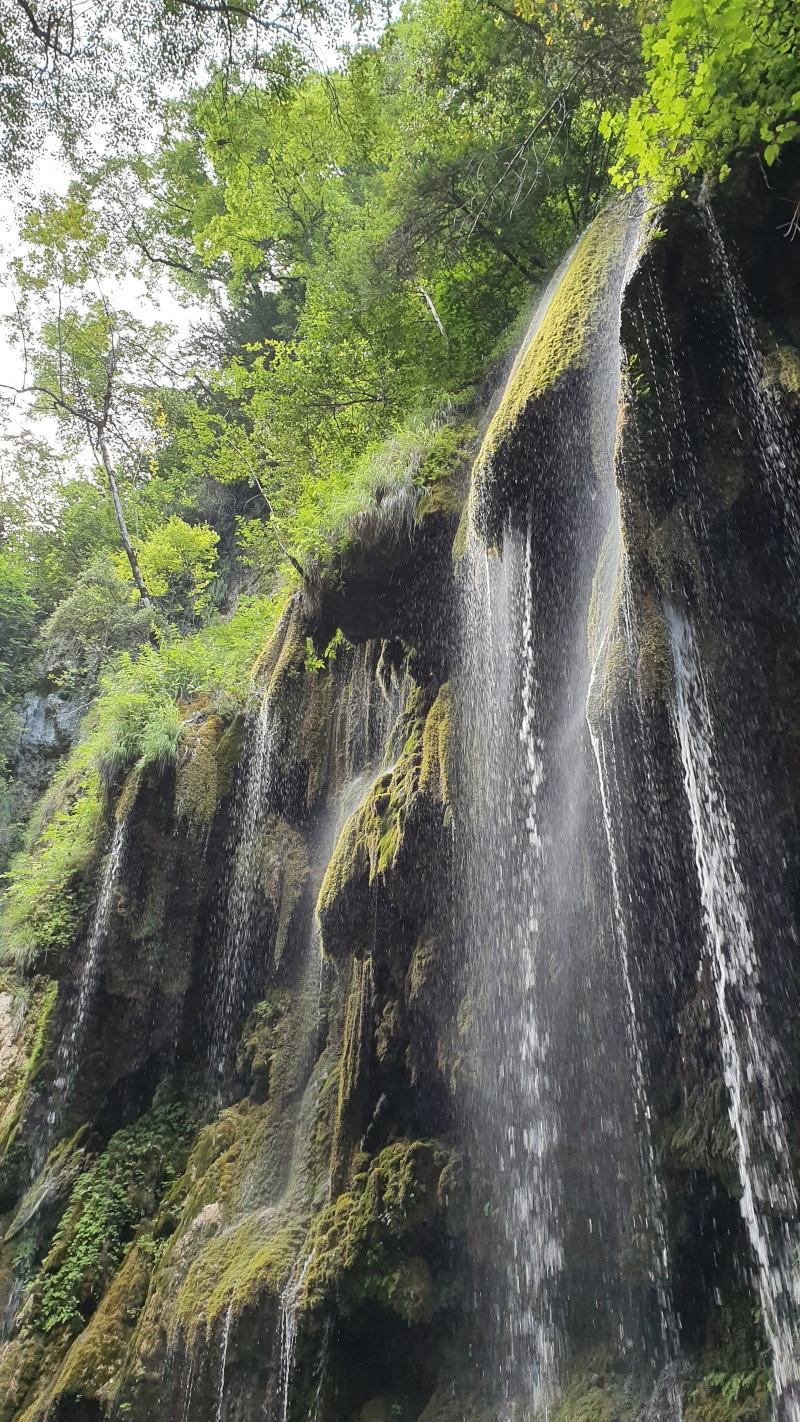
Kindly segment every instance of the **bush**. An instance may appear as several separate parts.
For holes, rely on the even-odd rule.
[[[176,761],[182,723],[181,702],[207,692],[208,708],[232,717],[247,704],[251,693],[251,668],[277,620],[283,599],[245,598],[229,622],[213,625],[190,637],[143,648],[136,661],[125,652],[101,678],[101,692],[83,723],[80,739],[37,809],[29,827],[27,845],[11,862],[2,923],[4,956],[26,968],[39,955],[66,952],[77,933],[89,898],[89,880],[106,838],[108,789],[127,771]]]
[[[121,1262],[125,1246],[142,1220],[154,1214],[164,1187],[181,1172],[190,1138],[191,1124],[185,1108],[175,1104],[150,1110],[134,1125],[115,1134],[98,1160],[78,1179],[53,1240],[51,1250],[43,1262],[22,1319],[24,1332],[36,1330],[47,1332],[60,1325],[85,1322],[100,1301]]]
[[[42,629],[42,639],[46,650],[56,659],[62,683],[68,686],[80,682],[94,687],[101,668],[109,657],[124,650],[132,652],[149,638],[152,622],[151,613],[137,601],[132,601],[130,583],[121,577],[112,557],[106,552],[97,558],[79,579],[73,592],[58,605]]]
[[[154,530],[140,547],[138,559],[148,593],[159,600],[167,617],[184,620],[195,617],[209,606],[207,588],[213,578],[219,534],[206,523],[191,525],[173,514],[166,524]],[[120,567],[131,571],[120,554]]]

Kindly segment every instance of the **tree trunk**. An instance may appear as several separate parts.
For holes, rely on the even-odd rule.
[[[104,431],[98,432],[98,441],[113,500],[117,520],[124,548],[130,564],[134,580],[144,606],[150,607],[150,602],[135,553],[130,540],[118,491],[113,464]]]

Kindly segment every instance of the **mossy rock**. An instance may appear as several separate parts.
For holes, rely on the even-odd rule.
[[[117,1132],[97,1159],[85,1158],[79,1134],[63,1154],[62,1172],[70,1168],[74,1180],[67,1204],[49,1248],[29,1288],[18,1318],[22,1328],[55,1336],[64,1328],[71,1330],[89,1320],[106,1295],[125,1256],[126,1243],[142,1221],[155,1215],[167,1184],[184,1165],[190,1132],[189,1118],[184,1108],[174,1104],[152,1108],[133,1125]],[[58,1169],[61,1152],[56,1151],[53,1169]]]
[[[634,1422],[645,1414],[652,1395],[654,1380],[652,1376],[631,1373],[616,1359],[603,1355],[597,1355],[578,1359],[567,1377],[550,1413],[554,1422]]]
[[[372,887],[397,870],[412,829],[427,822],[428,813],[433,812],[441,828],[447,821],[452,767],[449,684],[445,683],[431,704],[425,692],[415,686],[405,707],[405,744],[393,768],[378,776],[361,805],[346,822],[328,865],[317,900],[317,919],[325,952],[339,958],[351,951],[362,954],[370,950],[373,914]]]
[[[206,1243],[200,1255],[191,1266],[174,1302],[174,1323],[190,1340],[200,1327],[207,1336],[217,1320],[229,1313],[234,1318],[270,1299],[277,1301],[292,1272],[305,1232],[301,1224],[290,1219],[276,1230],[274,1219],[266,1211],[254,1213],[229,1230],[214,1234]]]
[[[450,804],[453,778],[454,752],[451,719],[452,706],[449,681],[442,685],[426,719],[422,744],[422,762],[420,772],[420,789],[427,791],[448,808]]]
[[[488,545],[500,544],[504,518],[510,503],[522,495],[527,483],[524,453],[531,431],[531,416],[536,410],[540,428],[550,419],[556,427],[560,417],[575,416],[558,397],[569,389],[574,394],[582,378],[587,385],[596,338],[604,315],[608,286],[623,254],[629,223],[629,204],[617,200],[600,213],[579,243],[536,328],[514,364],[502,400],[490,424],[473,469],[471,500],[473,525]]]
[[[669,633],[659,592],[634,575],[625,545],[612,529],[602,546],[593,584],[587,628],[587,643],[592,672],[587,699],[587,718],[593,734],[598,737],[614,709],[637,697],[642,704],[668,700],[673,683],[673,661]]]
[[[361,1171],[355,1174],[350,1190],[344,1192],[320,1215],[303,1249],[310,1255],[300,1301],[305,1308],[317,1308],[324,1299],[336,1296],[339,1313],[346,1314],[370,1299],[409,1322],[428,1322],[442,1302],[441,1292],[417,1244],[435,1230],[446,1237],[448,1220],[461,1222],[455,1199],[461,1189],[457,1156],[437,1142],[400,1140],[387,1147]]]
[[[417,505],[416,520],[418,524],[427,518],[437,515],[455,519],[461,515],[469,485],[469,461],[474,453],[477,429],[473,419],[461,422],[444,423],[438,432],[431,449],[423,461],[416,480],[426,489]]]
[[[179,703],[182,719],[176,775],[175,804],[176,818],[185,820],[191,833],[202,833],[206,831],[214,814],[219,798],[217,754],[226,724],[219,715],[208,711],[204,705]]]
[[[147,1296],[153,1257],[152,1242],[145,1236],[134,1244],[100,1305],[88,1325],[72,1344],[42,1407],[43,1416],[66,1401],[79,1402],[89,1399],[99,1402],[105,1412],[109,1411],[115,1395],[131,1338]]]
[[[13,1190],[13,1181],[6,1181],[9,1150],[16,1137],[30,1089],[47,1061],[52,1037],[53,1020],[58,994],[58,983],[51,978],[37,977],[33,981],[21,1031],[15,1034],[13,1020],[10,1015],[13,1007],[10,994],[4,994],[5,1030],[5,1057],[0,1085],[0,1153],[2,1157],[0,1168],[0,1203],[9,1185]]]
[[[44,1340],[39,1337],[17,1337],[5,1343],[0,1351],[0,1422],[10,1422],[13,1417],[20,1415],[25,1404],[31,1400],[31,1395],[40,1376],[45,1353]]]

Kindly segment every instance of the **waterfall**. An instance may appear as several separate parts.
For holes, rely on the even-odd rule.
[[[225,1313],[220,1352],[220,1375],[218,1397],[216,1413],[216,1422],[222,1422],[225,1397],[225,1385],[227,1358],[232,1312],[232,1300]]]
[[[548,1408],[556,1375],[558,1344],[552,1299],[564,1263],[559,1217],[560,1187],[556,1164],[558,1126],[553,1104],[549,1034],[536,981],[536,948],[539,929],[542,848],[538,800],[545,774],[537,714],[537,664],[534,636],[534,588],[533,531],[529,522],[525,552],[522,670],[522,717],[519,734],[524,753],[525,781],[524,813],[529,853],[522,875],[527,921],[517,925],[517,951],[520,963],[521,1019],[517,1025],[519,1057],[516,1074],[522,1114],[508,1126],[508,1157],[513,1186],[506,1224],[511,1251],[512,1296],[518,1301],[510,1322],[523,1356],[534,1408]],[[517,1155],[527,1168],[517,1166]]]
[[[706,943],[714,980],[724,1074],[729,1100],[729,1115],[734,1134],[741,1191],[741,1210],[755,1261],[765,1329],[771,1347],[775,1390],[780,1411],[792,1422],[800,1418],[800,1276],[797,1269],[798,1232],[798,1198],[792,1174],[777,1064],[759,984],[760,971],[745,889],[740,870],[737,836],[721,779],[711,713],[689,619],[674,607],[666,608],[675,666],[674,717],[692,826],[695,857],[704,916]]]
[[[104,948],[107,936],[114,894],[122,872],[128,836],[128,818],[124,817],[115,823],[111,845],[105,861],[98,896],[87,942],[87,949],[78,986],[77,997],[71,1019],[57,1050],[55,1088],[47,1120],[48,1129],[40,1143],[36,1165],[40,1169],[46,1159],[54,1133],[72,1093],[89,1014],[94,1003]]]
[[[613,732],[609,731],[602,736],[592,734],[608,850],[615,927],[624,992],[629,1053],[636,1107],[642,1179],[645,1187],[646,1226],[653,1234],[653,1279],[656,1291],[661,1337],[668,1369],[675,1363],[679,1352],[679,1333],[672,1300],[669,1259],[665,1221],[664,1192],[656,1162],[639,1009],[633,984],[628,930],[622,898],[620,866],[614,826],[614,814],[620,814],[619,787],[616,780]],[[673,1367],[668,1383],[672,1417],[680,1418],[682,1410],[680,1393]],[[612,813],[612,792],[616,804]],[[607,734],[610,745],[608,751],[605,743]]]
[[[537,684],[533,640],[533,566],[529,539],[507,538],[502,562],[492,559],[473,541],[462,569],[467,631],[464,648],[466,762],[474,775],[468,800],[471,817],[464,847],[463,877],[469,882],[466,933],[474,948],[476,972],[488,997],[480,1051],[486,1062],[484,1084],[490,1105],[478,1104],[476,1129],[482,1146],[491,1141],[488,1168],[497,1173],[500,1215],[506,1243],[506,1271],[500,1299],[500,1374],[509,1399],[521,1389],[536,1410],[548,1408],[555,1390],[558,1365],[558,1338],[553,1297],[563,1259],[558,1220],[557,1124],[553,1107],[546,997],[537,991],[542,961],[537,959],[537,899],[540,867],[537,812],[542,770],[535,718]],[[522,630],[522,685],[515,687],[513,640],[516,626]]]
[[[618,1181],[626,1175],[620,1156],[627,1148],[619,1104],[592,1124],[605,1163],[588,1165],[589,1185],[570,1169],[571,1132],[587,1110],[566,1083],[577,1070],[610,1101],[608,1062],[617,1022],[637,1042],[630,975],[625,1003],[614,1000],[612,983],[598,973],[597,945],[606,930],[603,907],[586,895],[585,860],[594,825],[589,734],[584,715],[591,671],[586,658],[586,626],[595,569],[604,537],[616,511],[613,465],[618,406],[620,293],[640,232],[641,212],[635,207],[611,219],[614,235],[591,329],[589,358],[548,425],[518,456],[530,482],[524,525],[520,511],[506,519],[500,557],[491,557],[471,531],[459,576],[462,593],[462,738],[466,785],[462,874],[468,899],[465,933],[477,974],[484,1101],[475,1105],[476,1136],[491,1143],[507,1257],[498,1307],[501,1380],[507,1398],[546,1415],[554,1401],[565,1356],[566,1313],[573,1308],[567,1258],[576,1217],[592,1198],[598,1219],[588,1220],[589,1248],[607,1258],[604,1235],[618,1226]],[[570,283],[575,249],[544,296],[523,348],[529,368],[537,359],[537,341],[551,341],[548,310],[557,297],[557,321],[573,299]],[[653,1266],[667,1361],[678,1355],[662,1219]],[[600,998],[582,1054],[577,1018],[593,989]],[[640,1048],[632,1091],[641,1115],[647,1106]],[[639,1173],[656,1180],[649,1135]],[[613,1308],[607,1297],[598,1305],[607,1323]],[[513,367],[509,388],[521,367],[522,354]],[[652,1203],[655,1186],[643,1190]]]
[[[779,511],[788,511],[787,525],[796,567],[800,558],[800,505],[798,498],[796,474],[798,452],[787,421],[781,417],[776,400],[768,389],[764,362],[753,321],[713,211],[708,201],[701,203],[702,217],[710,239],[711,251],[727,306],[732,339],[730,352],[735,373],[741,413],[749,420],[756,435],[755,452],[766,478],[766,489]]]
[[[228,851],[233,861],[226,903],[221,949],[216,965],[209,1060],[212,1071],[219,1081],[225,1073],[244,994],[252,944],[260,834],[268,811],[272,777],[273,721],[273,699],[268,688],[263,696],[257,713],[249,728],[244,758],[245,773],[243,790],[237,798]]]
[[[288,1422],[291,1384],[295,1344],[297,1332],[297,1309],[305,1279],[314,1256],[313,1248],[299,1270],[294,1270],[283,1290],[280,1299],[280,1372],[279,1376],[280,1398],[280,1422]]]

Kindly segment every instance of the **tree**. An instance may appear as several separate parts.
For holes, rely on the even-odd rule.
[[[642,29],[645,68],[643,93],[633,98],[626,113],[605,114],[604,132],[621,136],[621,156],[613,172],[621,187],[646,182],[662,199],[682,183],[706,174],[725,180],[734,154],[757,150],[768,167],[778,158],[782,146],[800,135],[800,6],[792,0],[668,0]],[[797,228],[800,203],[789,226],[790,236]]]
[[[51,200],[28,219],[23,233],[29,244],[28,253],[12,264],[17,283],[16,309],[10,320],[12,337],[22,350],[24,371],[20,385],[4,387],[32,398],[34,413],[53,416],[81,429],[105,474],[123,547],[143,605],[149,606],[149,597],[127,527],[111,445],[114,434],[124,444],[130,444],[132,431],[143,425],[143,397],[163,375],[163,362],[169,329],[158,323],[147,325],[111,305],[102,288],[102,275],[115,276],[115,255],[94,214],[71,197],[60,203]]]
[[[369,0],[135,0],[89,0],[78,6],[70,0],[0,0],[0,162],[6,172],[20,174],[36,156],[48,134],[54,134],[72,155],[91,138],[118,152],[125,142],[136,152],[144,135],[152,132],[153,116],[163,105],[166,96],[217,64],[225,71],[245,70],[252,76],[281,70],[284,48],[300,44],[311,55],[316,35],[335,36],[346,25],[360,26],[369,19]]]

